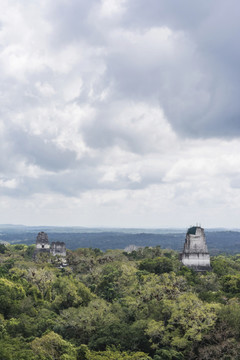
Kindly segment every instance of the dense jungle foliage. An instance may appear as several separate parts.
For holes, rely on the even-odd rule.
[[[0,360],[48,360],[52,359],[71,360],[131,360],[194,359],[240,359],[240,255],[211,257],[212,271],[205,273],[196,273],[181,265],[178,259],[178,253],[171,250],[163,250],[159,247],[140,249],[129,254],[119,250],[110,250],[103,252],[98,249],[78,249],[67,253],[67,266],[62,269],[60,259],[45,253],[39,253],[33,262],[34,246],[20,245],[0,245]]]

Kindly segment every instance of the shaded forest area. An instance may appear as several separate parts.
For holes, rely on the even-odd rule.
[[[120,250],[109,250],[104,252],[99,249],[82,248],[67,251],[67,267],[61,268],[61,259],[41,252],[33,262],[34,245],[6,245],[0,244],[0,360],[11,360],[15,359],[28,360],[114,360],[215,359],[240,359],[240,255],[227,256],[219,255],[211,258],[212,272],[197,273],[183,266],[178,259],[178,253],[172,250],[163,250],[159,246],[151,248],[146,247],[128,254]]]
[[[67,229],[61,232],[61,228],[51,228],[47,229],[43,228],[37,228],[33,230],[28,230],[23,227],[22,231],[20,228],[1,229],[0,236],[0,241],[5,241],[14,244],[18,243],[30,245],[35,243],[37,231],[47,231],[50,241],[61,241],[66,243],[67,248],[73,250],[79,248],[86,248],[90,247],[94,248],[98,248],[105,252],[108,249],[123,249],[129,245],[132,244],[145,247],[155,246],[159,245],[165,249],[169,248],[178,251],[182,251],[186,232],[158,233],[129,233],[125,231],[117,231],[119,232],[110,231],[84,232],[84,229],[80,232],[71,232]],[[235,254],[240,253],[240,232],[236,231],[205,231],[207,241],[208,249],[211,255],[222,254],[220,253],[231,254]]]

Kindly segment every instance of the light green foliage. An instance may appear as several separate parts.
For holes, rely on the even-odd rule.
[[[7,338],[3,338],[5,339],[0,339],[0,360],[37,360],[29,344],[24,341],[24,339],[20,338],[13,338],[15,339]]]
[[[72,267],[75,273],[89,273],[93,269],[96,264],[96,257],[97,255],[101,255],[102,252],[98,249],[84,249],[79,248],[78,250],[72,251],[68,250],[67,252],[67,256],[66,260],[68,264]]]
[[[59,318],[55,327],[56,331],[62,334],[65,338],[70,339],[74,339],[75,344],[88,343],[91,338],[94,344],[95,339],[95,335],[106,328],[108,328],[111,323],[112,327],[116,321],[120,326],[120,322],[117,316],[113,314],[111,305],[105,301],[101,299],[96,299],[89,303],[88,307],[71,308],[62,311],[60,318]]]
[[[223,291],[234,296],[237,294],[240,294],[240,274],[235,274],[237,275],[227,275],[222,277],[222,281]]]
[[[177,276],[172,272],[168,274],[167,273],[159,275],[151,274],[145,275],[141,274],[139,277],[139,281],[134,289],[131,294],[122,299],[121,303],[123,304],[125,310],[128,317],[133,320],[150,319],[152,318],[159,319],[161,311],[160,305],[160,301],[164,299],[174,299],[180,294],[186,290],[186,280],[181,276]]]
[[[173,272],[169,274],[163,274],[159,276],[154,274],[148,275],[143,275],[140,280],[139,288],[137,291],[139,295],[139,299],[144,302],[148,302],[154,299],[158,300],[162,300],[164,298],[172,299],[177,297],[180,293],[186,291],[186,282],[184,278],[180,276],[176,276]]]
[[[196,285],[196,289],[198,292],[203,291],[212,291],[214,292],[219,291],[220,287],[220,283],[216,274],[212,272],[207,272],[209,273],[199,273],[198,276],[198,281]]]
[[[77,349],[78,355],[78,359],[83,360],[149,360],[153,359],[146,354],[142,352],[137,352],[133,353],[129,352],[122,352],[118,351],[115,347],[107,348],[107,350],[103,351],[90,351],[86,345],[82,345]]]
[[[240,337],[240,300],[236,298],[232,298],[226,306],[222,306],[220,311],[219,313],[219,317],[223,323],[227,324],[228,326],[236,336],[239,341]]]
[[[33,268],[29,268],[27,273],[26,278],[31,284],[35,285],[41,294],[43,299],[50,300],[51,300],[51,291],[53,283],[56,279],[56,275],[54,270],[50,268],[39,268],[35,267]]]
[[[20,266],[16,266],[19,264],[15,263],[13,267],[9,270],[9,274],[11,278],[11,280],[17,280],[21,279],[22,283],[23,282],[22,280],[26,278],[28,271],[28,270]]]
[[[217,305],[209,304],[205,304],[195,295],[191,293],[180,294],[175,300],[164,299],[162,302],[162,320],[158,321],[152,320],[149,324],[148,328],[146,332],[151,338],[153,343],[153,347],[161,345],[167,345],[179,349],[187,348],[193,341],[199,341],[202,339],[202,335],[213,327],[217,318],[216,311]]]
[[[223,276],[229,274],[235,274],[239,272],[240,270],[240,263],[238,258],[234,257],[230,256],[232,257],[216,256],[218,257],[214,257],[211,262],[211,265],[215,273],[219,276]]]
[[[61,336],[53,332],[51,332],[39,338],[37,338],[32,342],[31,346],[37,360],[53,360],[51,359],[60,360],[76,360],[76,349],[67,341],[63,340]]]
[[[69,307],[77,307],[81,305],[85,306],[89,303],[93,296],[88,288],[82,283],[71,277],[62,277],[64,278],[59,278],[55,281],[53,285],[52,296],[53,301],[52,303],[54,308],[57,310],[65,309]]]
[[[192,283],[192,289],[197,293],[201,300],[204,300],[208,302],[215,302],[222,301],[223,297],[221,284],[217,275],[213,272],[208,272],[204,273],[199,273],[195,274],[194,279]]]
[[[137,279],[136,274],[137,270],[135,265],[131,263],[125,261],[121,262],[118,261],[108,264],[109,263],[102,265],[101,269],[98,267],[93,275],[95,277],[95,281],[94,290],[97,295],[111,302],[120,299],[128,294],[133,292],[137,285]]]
[[[5,337],[6,333],[6,320],[5,322],[4,317],[1,313],[0,316],[0,339],[3,339]]]
[[[40,256],[34,263],[32,256],[34,248],[23,245],[16,245],[0,249],[0,360],[47,360],[51,359],[72,360],[161,360],[168,359],[177,360],[240,359],[240,256],[218,256],[212,259],[213,271],[208,273],[197,273],[181,265],[178,259],[178,254],[170,250],[163,250],[159,247],[139,249],[131,254],[127,254],[120,250],[111,250],[104,253],[97,249],[81,249],[67,252],[68,266],[63,269],[59,269],[56,262],[51,262],[51,257]]]
[[[108,349],[104,351],[99,352],[89,351],[85,353],[85,359],[83,360],[151,360],[151,359],[148,355],[141,352],[132,353],[126,352],[120,352],[113,348],[114,349]]]
[[[35,258],[35,262],[40,265],[41,265],[45,266],[44,265],[51,262],[52,256],[50,253],[46,252],[40,252],[36,254]]]
[[[182,360],[185,358],[182,352],[176,350],[171,348],[165,349],[167,348],[162,348],[156,351],[156,355],[154,356],[153,360]]]
[[[55,324],[57,315],[53,312],[47,309],[41,308],[37,312],[35,309],[35,313],[29,314],[25,312],[21,313],[17,319],[13,318],[9,319],[6,323],[5,327],[7,331],[12,337],[16,337],[20,335],[24,337],[28,338],[32,336],[40,336],[47,330],[52,330]],[[34,312],[34,307],[33,310]]]
[[[103,267],[100,281],[96,288],[96,293],[108,301],[113,301],[113,299],[118,298],[120,294],[119,293],[119,281],[118,281],[122,274],[122,272],[121,267],[114,264],[108,264]]]
[[[4,314],[5,318],[6,317],[10,316],[10,314],[16,312],[19,301],[25,297],[25,292],[22,286],[9,280],[4,278],[0,279],[0,313]]]

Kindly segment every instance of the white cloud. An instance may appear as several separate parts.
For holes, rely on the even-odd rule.
[[[199,220],[209,226],[236,226],[240,214],[238,208],[240,193],[239,187],[240,167],[238,58],[240,53],[234,36],[239,28],[233,7],[221,1],[216,5],[204,1],[194,6],[184,0],[180,6],[166,1],[149,0],[149,5],[145,1],[111,0],[68,1],[62,0],[57,2],[37,1],[30,3],[11,0],[2,4],[0,19],[0,163],[1,221],[31,224],[105,225],[114,226],[186,226]],[[225,10],[229,15],[229,20],[223,21]],[[232,5],[239,6],[231,0]]]
[[[40,94],[47,97],[50,97],[55,94],[55,91],[51,85],[47,83],[37,82],[35,85]]]
[[[0,187],[12,189],[15,189],[17,187],[17,183],[16,179],[6,180],[0,179]]]
[[[125,10],[125,6],[126,0],[102,0],[101,2],[100,15],[104,18],[110,18],[118,16],[123,14]]]

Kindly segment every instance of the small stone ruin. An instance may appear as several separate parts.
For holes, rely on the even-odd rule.
[[[48,235],[44,232],[39,232],[36,239],[36,248],[38,251],[49,252],[50,252],[50,246],[48,238]]]
[[[51,247],[50,251],[53,256],[56,256],[57,255],[65,257],[66,255],[66,247],[64,242],[53,242],[51,243]]]
[[[210,260],[210,256],[207,247],[205,234],[204,229],[199,226],[194,226],[189,228],[187,232],[183,251],[180,255],[180,259],[184,265],[197,271],[211,271]]]
[[[131,252],[136,251],[143,248],[142,246],[137,246],[133,244],[129,245],[124,249],[124,252],[129,253],[133,253]]]
[[[36,247],[35,256],[40,252],[46,252],[51,254],[54,256],[66,257],[66,246],[64,242],[53,242],[50,244],[48,239],[48,235],[44,232],[39,232],[36,239]]]

